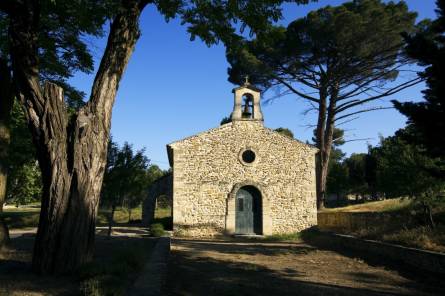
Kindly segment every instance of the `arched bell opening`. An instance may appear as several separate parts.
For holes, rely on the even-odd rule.
[[[246,119],[250,119],[254,118],[254,98],[252,94],[248,93],[247,93],[242,96],[242,118]]]

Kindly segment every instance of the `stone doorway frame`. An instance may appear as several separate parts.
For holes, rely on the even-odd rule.
[[[225,230],[226,234],[231,235],[235,234],[236,224],[235,225],[236,209],[236,195],[239,189],[245,186],[252,186],[256,188],[261,194],[262,215],[262,235],[272,235],[272,224],[270,204],[269,198],[266,195],[262,185],[252,181],[244,181],[234,185],[228,196],[226,204],[226,209]]]

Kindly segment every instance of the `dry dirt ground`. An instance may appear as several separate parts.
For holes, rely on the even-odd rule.
[[[173,239],[168,273],[165,290],[165,295],[238,295],[347,295],[445,295],[445,285],[441,279],[411,274],[406,272],[400,272],[386,268],[381,264],[370,263],[346,254],[341,255],[332,251],[318,249],[304,243],[264,242],[217,240],[201,240]]]

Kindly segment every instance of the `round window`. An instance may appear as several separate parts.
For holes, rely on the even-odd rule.
[[[245,150],[242,154],[242,159],[245,163],[249,163],[249,164],[254,162],[256,157],[255,153],[251,150]]]

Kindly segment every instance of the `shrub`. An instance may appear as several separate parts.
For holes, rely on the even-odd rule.
[[[152,236],[159,237],[165,235],[165,233],[164,226],[160,223],[155,223],[151,225],[150,230]]]
[[[276,234],[270,235],[265,237],[264,240],[269,241],[297,241],[301,239],[301,233],[299,232],[295,232],[297,233],[292,233]]]

